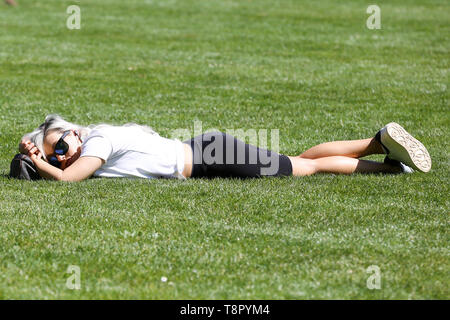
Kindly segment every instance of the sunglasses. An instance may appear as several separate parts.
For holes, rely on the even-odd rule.
[[[56,144],[55,147],[54,155],[50,156],[48,162],[52,165],[59,168],[61,167],[61,163],[57,159],[56,155],[64,155],[68,152],[69,148],[69,146],[64,140],[65,137],[69,134],[70,134],[71,130],[66,130]]]

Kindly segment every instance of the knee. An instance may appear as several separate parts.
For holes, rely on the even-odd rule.
[[[318,168],[317,161],[313,159],[309,159],[300,157],[288,157],[291,161],[294,176],[305,176],[314,174],[318,172]]]

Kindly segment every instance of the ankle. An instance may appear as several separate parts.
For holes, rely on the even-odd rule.
[[[387,154],[382,145],[376,138],[372,138],[372,139],[369,144],[368,149],[370,150],[371,154]]]

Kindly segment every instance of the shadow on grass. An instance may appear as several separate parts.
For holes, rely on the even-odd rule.
[[[4,173],[6,172],[2,172],[1,174],[0,172],[0,179],[3,178],[11,180],[26,180],[28,179],[23,179],[22,177],[22,179],[11,177],[8,172]],[[34,181],[32,180],[27,180],[30,181]]]
[[[4,178],[13,179],[15,178],[12,178],[9,174],[9,173],[2,172],[1,174],[0,172],[0,177]]]

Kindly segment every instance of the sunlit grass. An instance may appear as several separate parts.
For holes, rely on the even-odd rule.
[[[59,113],[70,121],[82,124],[136,122],[149,125],[166,137],[178,128],[188,128],[194,135],[194,120],[200,120],[204,129],[280,129],[280,152],[293,155],[323,141],[365,138],[374,135],[379,128],[392,120],[400,123],[426,145],[434,159],[431,173],[394,176],[345,176],[323,175],[301,178],[246,180],[223,179],[175,181],[169,180],[93,179],[76,184],[45,181],[27,182],[0,177],[0,298],[68,298],[228,299],[391,298],[449,298],[448,168],[449,144],[448,70],[449,66],[449,4],[444,1],[381,1],[382,30],[367,30],[366,1],[137,1],[108,0],[79,2],[82,16],[80,31],[66,29],[66,9],[73,1],[21,1],[16,9],[0,5],[0,169],[6,176],[21,136],[38,126],[48,113]],[[68,265],[78,265],[81,270],[81,290],[69,290],[66,286]],[[366,285],[371,264],[381,267],[381,290],[369,290]]]

